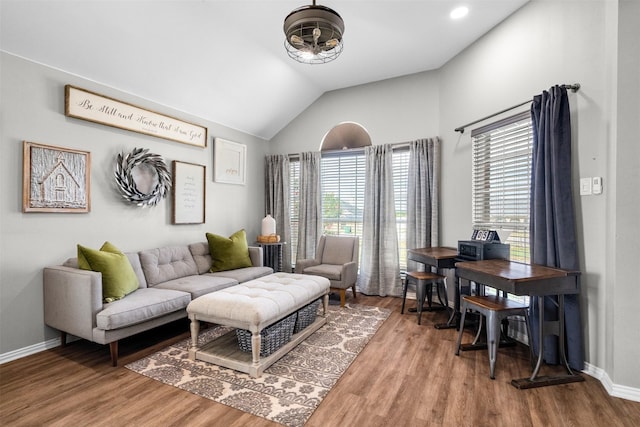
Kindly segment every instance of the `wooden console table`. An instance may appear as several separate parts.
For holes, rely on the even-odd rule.
[[[537,363],[530,377],[512,380],[512,385],[521,389],[583,381],[584,377],[572,372],[566,359],[565,342],[564,294],[578,294],[580,290],[579,278],[581,272],[548,267],[534,264],[526,264],[506,260],[492,259],[479,261],[456,262],[456,274],[459,279],[463,279],[481,284],[516,295],[527,295],[538,298],[538,307],[544,308],[544,296],[558,296],[559,321],[544,321],[544,309],[540,310],[539,322]],[[550,377],[537,376],[542,364],[544,352],[544,339],[545,335],[558,335],[559,339],[560,360],[566,371],[565,375]]]

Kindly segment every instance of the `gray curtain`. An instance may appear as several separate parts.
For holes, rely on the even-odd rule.
[[[533,149],[530,224],[531,259],[532,263],[574,270],[579,270],[577,250],[575,218],[573,205],[571,171],[571,130],[569,105],[566,88],[555,86],[534,98],[531,108],[533,127]],[[569,365],[575,370],[583,370],[584,361],[579,295],[566,295],[565,300],[566,346]],[[544,346],[545,351],[544,358],[547,363],[559,363],[558,340],[556,336],[546,336]],[[533,297],[531,307],[531,321],[534,350],[538,348],[538,329],[539,309],[537,299]],[[558,318],[557,303],[553,298],[545,298],[545,320],[554,320]]]
[[[306,152],[300,154],[300,193],[298,245],[296,253],[296,259],[303,259],[314,258],[317,244],[322,231],[321,198],[320,170],[321,164],[321,152]]]
[[[389,295],[396,296],[401,295],[401,289],[399,265],[393,178],[393,166],[392,149],[390,145],[378,145],[365,147],[366,166],[365,171],[365,186],[362,253],[358,281],[358,288],[363,294],[385,296]]]
[[[271,155],[265,157],[265,215],[270,213],[276,222],[276,233],[281,236],[281,241],[289,243],[291,239],[290,232],[291,228],[290,224],[289,175],[289,158],[285,155]],[[288,243],[282,246],[283,252],[283,271],[291,272],[291,249]]]
[[[439,245],[439,201],[440,157],[440,141],[438,137],[434,138],[416,140],[409,143],[408,191],[407,198],[407,249],[429,247],[435,247]],[[408,260],[407,267],[408,271],[424,270],[424,264]]]

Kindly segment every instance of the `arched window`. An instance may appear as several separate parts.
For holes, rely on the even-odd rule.
[[[367,130],[360,124],[353,122],[342,122],[331,129],[323,138],[320,147],[320,151],[343,150],[347,149],[360,148],[372,145],[370,136]]]

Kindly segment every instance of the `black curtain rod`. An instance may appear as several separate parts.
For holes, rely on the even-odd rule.
[[[532,102],[532,100],[528,100],[518,104],[487,116],[469,123],[465,125],[459,127],[454,130],[456,132],[464,133],[465,128],[472,125],[483,121],[501,114]],[[565,84],[561,85],[563,88],[568,89],[575,93],[581,88],[579,83],[574,84]]]
[[[361,147],[345,149],[323,150],[325,151],[320,150],[321,154],[325,155],[338,155],[342,153],[357,153],[364,152],[365,146]],[[392,147],[393,150],[400,149],[408,149],[409,147],[410,141],[404,141],[406,142],[389,143]],[[300,156],[300,153],[291,153],[287,155],[290,160],[298,160]]]

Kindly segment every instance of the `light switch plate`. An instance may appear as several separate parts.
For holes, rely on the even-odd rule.
[[[597,195],[602,193],[603,188],[602,183],[602,177],[593,177],[592,182],[592,192]]]
[[[580,195],[591,195],[592,193],[592,178],[581,178],[580,181]]]

